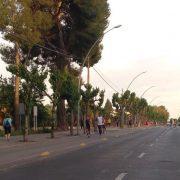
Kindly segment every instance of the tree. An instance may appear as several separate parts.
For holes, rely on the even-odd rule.
[[[70,132],[71,135],[73,135],[74,116],[74,112],[78,111],[77,110],[77,106],[80,96],[79,92],[78,91],[78,79],[74,76],[72,74],[68,74],[67,78],[66,79],[63,83],[61,93],[61,97],[66,100],[67,100],[68,104],[71,114]]]
[[[7,111],[12,115],[14,113],[14,109],[13,109],[12,105],[14,101],[14,80],[13,76],[12,78],[5,78],[2,76],[0,76],[0,109],[6,109],[6,111]]]
[[[93,97],[95,98],[90,99],[89,102],[90,110],[92,111],[93,115],[93,121],[94,131],[98,130],[97,129],[95,122],[95,121],[97,114],[98,112],[98,114],[101,113],[101,115],[103,111],[102,106],[104,101],[104,97],[105,91],[103,90],[100,91],[98,88],[98,92],[96,96]]]
[[[113,109],[111,101],[108,99],[107,100],[104,107],[104,114],[106,118],[110,118],[113,111]]]
[[[13,74],[18,74],[18,75],[23,81],[21,84],[21,95],[22,95],[21,99],[22,101],[25,105],[25,118],[24,137],[24,141],[28,141],[28,137],[30,118],[30,113],[31,115],[33,105],[41,99],[43,98],[43,93],[46,89],[46,86],[44,82],[47,77],[47,71],[46,71],[42,68],[37,67],[37,65],[32,64],[31,63],[29,67],[21,64],[18,68],[14,65],[10,65],[8,68],[9,71]]]
[[[34,44],[42,42],[41,39],[41,34],[44,30],[48,30],[51,26],[51,18],[43,12],[38,12],[35,17],[33,13],[32,12],[32,8],[30,5],[31,0],[23,0],[25,1],[17,0],[0,0],[0,17],[1,15],[0,24],[0,30],[3,34],[4,39],[9,41],[14,44],[13,48],[6,47],[4,48],[7,48],[7,53],[9,49],[10,50],[11,62],[12,62],[17,65],[17,69],[21,62],[21,51],[25,52],[24,53],[24,54],[28,54],[30,50],[34,45]],[[14,96],[15,118],[17,129],[19,125],[19,118],[18,120],[19,114],[18,115],[19,107],[19,90],[20,80],[18,74],[16,74],[15,79],[15,92]]]
[[[165,107],[163,106],[149,106],[148,109],[147,114],[147,118],[152,121],[162,123],[167,123],[167,121],[169,118],[169,113]]]
[[[44,41],[46,46],[58,51],[61,52],[57,54],[43,50],[39,51],[35,51],[37,57],[39,52],[43,58],[45,63],[49,62],[54,65],[60,70],[64,70],[65,68],[69,67],[71,61],[81,64],[85,56],[92,45],[103,33],[106,28],[108,23],[109,11],[107,0],[103,0],[81,1],[80,0],[62,1],[57,1],[53,4],[49,4],[45,1],[33,1],[33,5],[35,12],[42,11],[46,12],[52,15],[54,25],[48,35],[43,36]],[[92,53],[90,60],[92,66],[99,61],[101,53],[102,47],[99,43]],[[58,106],[58,118],[61,124],[65,121],[64,105],[64,101],[62,99]]]
[[[112,101],[113,106],[117,109],[116,110],[120,116],[119,120],[120,122],[120,127],[122,127],[123,129],[124,124],[124,120],[125,116],[124,118],[125,109],[127,108],[128,102],[130,95],[130,91],[128,90],[126,91],[120,96],[119,97],[119,93],[117,93],[113,94]]]
[[[92,85],[88,84],[84,85],[85,90],[81,90],[82,101],[84,102],[86,111],[86,119],[87,117],[88,116],[90,112],[89,111],[90,109],[89,108],[90,104],[88,103],[93,102],[94,102],[94,98],[98,95],[99,91],[99,89],[97,88],[93,88]]]
[[[0,27],[3,32],[6,32],[5,37],[12,42],[18,42],[19,48],[18,46],[19,51],[23,51],[25,54],[29,54],[31,58],[39,64],[47,64],[52,70],[56,69],[63,71],[67,68],[69,68],[72,61],[81,64],[90,47],[103,33],[107,26],[109,14],[109,6],[106,0],[93,0],[89,1],[71,0],[62,1],[62,0],[51,1],[47,0],[21,0],[7,1],[1,0],[2,19]],[[59,121],[59,125],[65,124],[65,103],[63,99],[60,98],[57,109],[57,116]],[[99,43],[92,53],[90,59],[91,65],[92,65],[98,62],[101,56],[102,47]],[[8,27],[12,27],[10,33]],[[60,93],[58,97],[62,97]],[[61,83],[58,82],[57,85]]]

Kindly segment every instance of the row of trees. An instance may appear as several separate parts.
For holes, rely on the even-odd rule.
[[[146,121],[162,122],[163,123],[167,122],[168,118],[169,118],[169,114],[165,107],[163,106],[154,106],[148,105],[148,103],[146,99],[137,97],[135,93],[128,90],[123,93],[124,94],[119,95],[119,93],[115,93],[113,96],[112,101],[113,106],[116,110],[116,112],[119,118],[120,126],[123,127],[125,123],[126,124],[127,124],[127,120],[131,120],[131,123],[135,125],[139,125],[139,126],[145,122]],[[128,112],[128,116],[127,114]]]
[[[2,56],[2,60],[8,64],[7,70],[12,73],[12,78],[8,80],[1,77],[1,105],[9,107],[9,111],[15,115],[15,124],[17,129],[19,127],[18,112],[19,101],[25,104],[25,137],[27,137],[31,115],[33,105],[39,105],[44,113],[49,113],[47,117],[51,119],[51,125],[53,130],[56,120],[57,127],[64,130],[68,128],[67,120],[70,116],[70,131],[73,135],[73,123],[75,118],[77,122],[77,106],[79,99],[81,106],[81,116],[83,120],[90,113],[94,118],[99,113],[103,113],[107,117],[111,117],[113,109],[110,101],[108,100],[104,109],[102,107],[104,99],[104,91],[85,84],[81,81],[82,90],[78,92],[78,84],[80,71],[80,67],[83,63],[85,57],[91,47],[98,38],[102,36],[108,24],[108,18],[110,14],[109,6],[107,0],[90,0],[88,1],[80,0],[0,0],[0,30],[5,40],[10,44],[1,46],[0,51]],[[129,111],[134,118],[134,123],[147,116],[152,119],[166,117],[166,110],[162,107],[149,107],[145,99],[140,99],[133,93],[126,91],[123,95],[113,94],[112,103],[117,113],[121,118],[121,126],[123,126],[126,118],[125,111]],[[101,59],[102,45],[100,40],[92,51],[89,57],[89,61],[91,66],[97,63]],[[51,106],[43,108],[43,100],[45,96],[49,98]],[[12,108],[12,102],[14,102],[14,108]],[[50,86],[48,86],[47,81],[49,82]],[[165,113],[163,117],[161,113]],[[52,92],[50,93],[49,88]]]
[[[85,56],[92,45],[99,37],[103,35],[104,31],[107,27],[109,14],[110,14],[109,7],[107,0],[93,0],[89,1],[75,0],[55,0],[51,1],[47,0],[0,0],[0,30],[3,34],[3,38],[11,43],[9,46],[2,46],[1,51],[2,59],[9,65],[8,69],[15,78],[15,107],[16,127],[18,128],[19,124],[18,117],[18,106],[19,102],[18,97],[20,97],[20,101],[25,103],[26,109],[25,134],[28,134],[28,128],[29,116],[32,109],[32,105],[36,102],[42,102],[43,97],[46,96],[50,99],[52,106],[52,120],[56,115],[57,119],[57,126],[61,129],[67,129],[66,116],[66,105],[70,109],[72,120],[76,112],[77,102],[80,97],[77,86],[79,71],[78,65],[81,66]],[[97,45],[93,50],[89,58],[91,67],[100,60],[102,48],[100,40]],[[53,93],[48,93],[46,82],[48,78]],[[96,89],[95,95],[99,93]],[[82,94],[85,98],[86,100],[86,94]],[[86,104],[86,111],[88,111],[88,107]]]

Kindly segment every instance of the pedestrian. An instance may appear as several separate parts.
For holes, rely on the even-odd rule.
[[[108,118],[108,125],[110,128],[111,124],[111,120],[112,119]]]
[[[84,123],[82,118],[80,121],[80,123],[81,131],[84,127]]]
[[[103,117],[102,126],[102,133],[105,134],[106,130],[106,121]]]
[[[8,142],[10,139],[12,124],[12,120],[9,114],[8,113],[5,117],[4,122],[3,120],[3,125],[5,132],[5,137]]]
[[[102,134],[103,122],[103,118],[100,114],[97,119],[97,122],[99,133],[100,136]]]
[[[86,121],[86,133],[89,138],[90,136],[90,118],[91,117],[87,116]]]

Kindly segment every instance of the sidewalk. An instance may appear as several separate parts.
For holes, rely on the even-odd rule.
[[[17,136],[11,137],[11,139],[8,143],[4,138],[0,138],[0,171],[4,171],[10,168],[11,168],[22,165],[32,162],[40,160],[42,160],[45,158],[51,157],[65,153],[66,153],[99,143],[104,142],[113,137],[117,138],[123,135],[134,133],[141,130],[146,129],[144,128],[132,128],[128,129],[128,128],[124,129],[114,128],[107,128],[107,133],[101,136],[98,135],[93,133],[90,138],[86,138],[88,137],[82,133],[78,136],[69,136],[69,132],[56,132],[55,134],[55,138],[53,139],[50,138],[50,134],[39,134],[29,135],[29,142],[23,143],[25,142],[21,142],[22,138],[22,136]]]

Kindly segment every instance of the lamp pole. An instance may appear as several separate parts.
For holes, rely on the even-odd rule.
[[[156,86],[152,86],[150,87],[144,91],[140,97],[142,98],[145,94],[146,93],[151,89],[155,87]]]
[[[146,73],[148,71],[145,71],[141,73],[134,77],[128,86],[127,89],[128,90],[134,81],[140,76]]]
[[[127,91],[135,80],[139,77],[147,72],[148,71],[143,71],[145,72],[142,72],[134,77],[132,80],[129,84],[126,90]],[[124,115],[125,107],[122,107],[121,119],[121,123],[124,124]],[[122,91],[122,96],[124,93],[122,89]]]
[[[81,77],[83,69],[83,68],[89,57],[92,51],[98,43],[104,36],[105,35],[111,31],[115,29],[119,28],[123,25],[118,25],[116,26],[115,26],[104,33],[103,34],[103,35],[98,38],[93,44],[89,50],[85,58],[84,59],[84,60],[80,68],[79,78],[78,85],[78,91],[80,94],[81,81]],[[80,98],[78,101],[78,111],[77,126],[77,135],[79,135],[79,131],[80,115]]]
[[[161,96],[156,96],[158,97],[154,97],[150,102],[150,106],[152,103],[153,102],[158,98]]]

